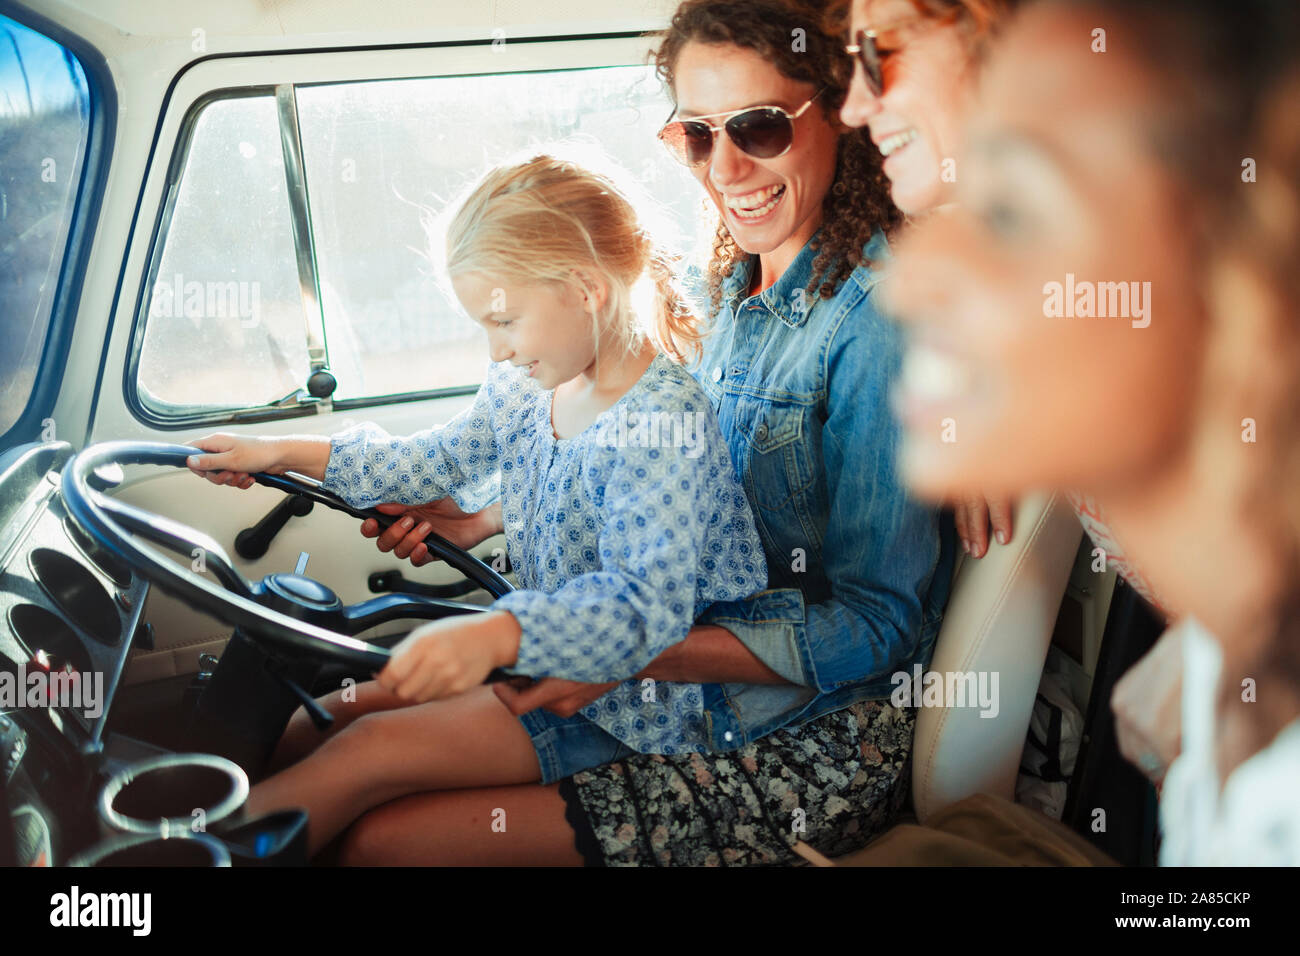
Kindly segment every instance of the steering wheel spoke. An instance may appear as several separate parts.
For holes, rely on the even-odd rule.
[[[344,622],[344,632],[353,635],[382,623],[402,619],[417,619],[434,620],[452,616],[480,613],[489,609],[483,606],[454,601],[407,594],[388,594],[346,607],[340,612]]]
[[[96,505],[129,531],[179,554],[201,561],[227,590],[247,599],[253,599],[252,586],[239,572],[221,545],[209,536],[175,520],[149,513],[126,503],[96,495]]]
[[[384,514],[374,509],[355,508],[339,497],[325,490],[319,482],[302,477],[261,473],[251,477],[259,484],[293,494],[297,494],[361,520],[374,519],[383,530],[397,522],[401,517]],[[430,554],[445,561],[448,565],[477,583],[495,597],[499,597],[513,590],[512,585],[497,571],[436,533],[429,533],[424,542]]]

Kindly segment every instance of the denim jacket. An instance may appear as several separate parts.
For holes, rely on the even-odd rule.
[[[795,685],[706,684],[704,704],[709,736],[716,751],[733,750],[779,728],[796,725],[862,700],[888,698],[894,688],[892,673],[928,663],[948,596],[955,551],[950,521],[941,526],[939,512],[908,497],[894,469],[901,432],[889,409],[888,393],[901,364],[901,331],[875,309],[870,292],[878,278],[867,264],[856,268],[828,300],[807,295],[815,252],[807,244],[773,287],[747,298],[753,260],[740,264],[723,286],[723,299],[695,373],[714,406],[735,465],[752,504],[769,567],[769,588],[743,600],[715,603],[697,621],[727,628],[769,667]],[[878,232],[865,249],[869,263],[888,256],[886,238]],[[697,294],[702,286],[698,273],[692,277]]]

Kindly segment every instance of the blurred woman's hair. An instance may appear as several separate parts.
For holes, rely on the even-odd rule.
[[[1255,420],[1259,438],[1242,451],[1251,456],[1250,485],[1242,494],[1242,514],[1266,540],[1286,586],[1269,612],[1275,622],[1275,638],[1267,643],[1262,669],[1300,691],[1300,387],[1300,268],[1300,22],[1300,4],[1292,0],[1040,0],[1083,12],[1107,31],[1108,46],[1126,50],[1149,72],[1156,95],[1135,98],[1138,126],[1146,131],[1153,154],[1168,168],[1178,189],[1195,259],[1188,282],[1204,281],[1210,327],[1200,397],[1204,408],[1228,406]]]
[[[1213,271],[1232,277],[1221,295],[1216,339],[1224,371],[1237,385],[1228,395],[1215,392],[1216,380],[1206,384],[1204,402],[1231,402],[1256,421],[1257,440],[1242,451],[1260,459],[1245,497],[1244,516],[1269,537],[1270,549],[1278,563],[1286,587],[1273,611],[1275,637],[1267,643],[1258,669],[1262,680],[1275,677],[1290,682],[1295,693],[1300,693],[1300,321],[1300,172],[1300,46],[1296,47],[1290,72],[1256,107],[1254,132],[1247,140],[1254,165],[1254,181],[1237,185],[1238,202],[1223,223],[1224,266]],[[1214,357],[1208,375],[1214,375]]]
[[[852,61],[843,50],[843,39],[825,31],[825,4],[806,0],[687,0],[679,6],[653,57],[659,75],[671,92],[676,90],[676,63],[687,43],[729,45],[751,50],[789,79],[809,84],[816,90],[825,89],[814,104],[836,124],[852,74]],[[891,232],[903,219],[890,198],[889,184],[881,169],[882,160],[866,129],[848,131],[839,138],[835,178],[823,201],[823,222],[814,246],[817,251],[807,292],[812,298],[829,297],[854,269],[866,262],[863,249],[877,230]],[[712,312],[720,306],[722,283],[746,256],[719,216],[707,273]],[[801,50],[792,38],[805,40]]]
[[[1246,211],[1242,188],[1243,162],[1250,157],[1253,138],[1265,132],[1260,117],[1289,64],[1296,63],[1300,3],[1292,0],[1164,0],[1038,0],[1098,14],[1097,25],[1107,28],[1107,45],[1127,49],[1143,65],[1163,92],[1136,118],[1147,131],[1156,154],[1178,177],[1200,238],[1211,242],[1222,228]]]
[[[675,258],[644,228],[632,197],[637,190],[613,169],[597,172],[569,160],[543,153],[491,169],[456,208],[446,227],[444,269],[449,278],[471,272],[517,282],[583,288],[589,278],[601,277],[607,289],[607,302],[600,314],[593,313],[593,336],[609,331],[625,349],[632,350],[645,332],[666,353],[679,362],[692,362],[700,351],[700,324],[674,286]],[[635,304],[642,298],[650,298],[649,315],[638,314]],[[637,295],[648,286],[649,297]]]

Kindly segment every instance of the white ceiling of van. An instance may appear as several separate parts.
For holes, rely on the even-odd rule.
[[[109,60],[131,56],[144,48],[172,48],[187,59],[214,53],[340,45],[340,34],[346,34],[348,45],[370,45],[492,38],[494,29],[503,30],[507,41],[512,37],[635,31],[662,28],[676,5],[676,0],[335,0],[65,0],[19,0],[22,5],[92,41]],[[197,29],[202,31],[204,53],[192,52]]]

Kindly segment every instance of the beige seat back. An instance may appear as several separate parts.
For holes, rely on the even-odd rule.
[[[980,791],[1013,800],[1016,777],[1045,658],[1082,533],[1078,518],[1062,496],[1027,496],[1016,508],[1013,539],[1006,547],[993,542],[984,558],[973,560],[962,553],[954,575],[953,589],[929,669],[949,685],[948,675],[973,673],[963,690],[983,679],[991,697],[996,674],[996,716],[980,716],[995,709],[976,706],[971,693],[963,706],[926,706],[922,688],[916,730],[912,787],[916,816],[922,822],[941,808]]]

